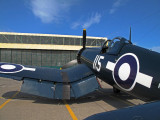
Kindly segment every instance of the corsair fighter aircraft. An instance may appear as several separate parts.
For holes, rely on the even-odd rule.
[[[3,77],[11,78],[16,80],[23,81],[21,91],[27,93],[44,97],[55,99],[63,99],[78,98],[82,96],[86,95],[100,88],[97,78],[99,78],[113,87],[114,92],[118,92],[123,91],[127,93],[135,96],[142,99],[149,100],[160,100],[160,75],[159,71],[160,61],[160,53],[155,52],[132,44],[131,40],[132,39],[128,40],[122,37],[117,37],[111,40],[107,40],[102,47],[88,48],[86,46],[86,30],[83,31],[83,46],[77,54],[77,60],[78,64],[72,67],[69,66],[76,63],[75,60],[64,66],[62,70],[50,68],[37,67],[20,65],[21,64],[6,63],[0,62],[0,76]]]
[[[23,81],[21,91],[27,93],[45,97],[56,99],[64,99],[77,98],[85,95],[96,90],[100,87],[96,78],[99,78],[105,82],[109,84],[114,87],[114,92],[119,92],[119,90],[123,91],[138,97],[149,100],[155,100],[160,99],[160,76],[159,72],[160,60],[160,54],[156,52],[142,48],[132,44],[131,41],[126,39],[122,37],[117,37],[112,40],[107,40],[102,47],[86,48],[86,30],[83,31],[83,47],[79,51],[77,55],[77,60],[78,64],[72,67],[68,67],[76,63],[75,60],[64,66],[62,70],[52,68],[38,67],[19,65],[21,64],[6,63],[0,62],[0,77],[6,77],[11,78],[17,80]]]

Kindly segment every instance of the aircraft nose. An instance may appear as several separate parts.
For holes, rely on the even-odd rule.
[[[86,48],[86,49],[82,51],[80,58],[81,63],[93,63],[94,60],[97,54],[98,55],[100,53],[100,49],[98,48]]]

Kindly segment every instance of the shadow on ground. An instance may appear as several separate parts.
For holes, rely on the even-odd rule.
[[[130,106],[131,105],[129,105],[124,102],[122,102],[123,101],[129,100],[130,99],[135,99],[134,97],[122,92],[118,94],[117,95],[112,92],[112,89],[102,89],[104,90],[97,91],[93,93],[77,99],[66,100],[69,105],[70,103],[70,105],[75,103],[78,104],[93,102],[99,101],[102,100],[108,104],[111,104],[109,105],[113,106],[118,109],[119,108]],[[32,103],[45,104],[51,104],[64,105],[64,104],[63,100],[55,100],[41,97],[20,92],[13,98],[11,99],[18,100],[30,100],[34,102]],[[17,93],[17,91],[9,91],[11,92],[4,93],[2,97],[6,99],[10,99],[13,95]],[[117,99],[120,99],[123,100],[121,101],[117,100]],[[121,104],[119,103],[121,102]]]

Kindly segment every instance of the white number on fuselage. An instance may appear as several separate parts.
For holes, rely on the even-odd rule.
[[[104,57],[104,56],[97,55],[95,58],[94,62],[93,63],[93,69],[98,71],[99,73],[101,69],[101,64],[100,60],[105,58]]]

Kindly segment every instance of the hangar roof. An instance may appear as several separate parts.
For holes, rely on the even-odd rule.
[[[82,38],[82,36],[71,35],[67,35],[53,34],[47,34],[33,33],[23,33],[9,32],[0,32],[1,35],[20,35],[33,36],[44,36],[57,37],[64,37],[77,38]],[[107,38],[105,37],[97,37],[87,36],[88,39],[102,39],[107,40]]]
[[[5,32],[0,32],[0,48],[5,49],[34,49],[51,50],[78,50],[82,48],[82,44],[81,42],[82,36],[68,35],[47,34],[43,34],[27,33],[23,33]],[[87,36],[87,44],[85,44],[89,47],[93,47],[100,46],[103,42],[107,40],[107,38],[103,37],[93,37]],[[64,39],[61,39],[62,38]]]

